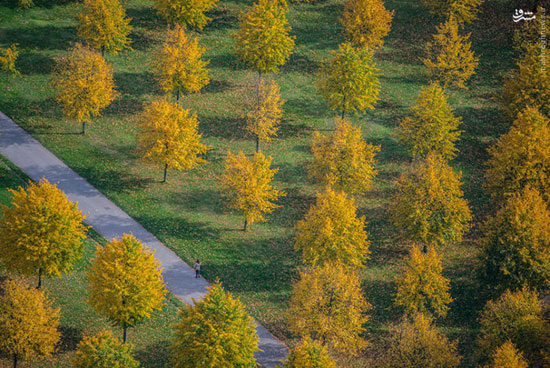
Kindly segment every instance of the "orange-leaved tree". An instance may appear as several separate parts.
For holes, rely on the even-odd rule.
[[[154,311],[161,309],[166,292],[159,262],[150,249],[143,246],[139,240],[130,235],[124,234],[121,239],[114,239],[103,247],[97,246],[96,253],[88,272],[89,284],[89,296],[88,301],[97,312],[106,317],[115,325],[123,328],[123,342],[126,342],[127,329],[134,326],[145,318],[149,318]]]
[[[450,294],[450,282],[442,274],[441,256],[437,254],[434,248],[432,247],[423,253],[418,246],[413,246],[407,266],[402,275],[396,280],[397,286],[397,292],[394,303],[398,306],[403,307],[409,316],[419,313],[441,317],[445,317],[449,308],[448,304],[453,301]]]
[[[320,94],[326,99],[330,108],[341,112],[343,120],[346,112],[352,112],[363,111],[367,109],[374,109],[373,105],[377,102],[380,88],[379,75],[379,69],[377,69],[373,61],[371,52],[362,48],[355,48],[349,43],[344,43],[339,46],[338,50],[332,51],[332,58],[323,65],[319,74],[317,83]]]
[[[78,37],[82,39],[95,48],[100,50],[103,56],[105,51],[116,54],[124,49],[129,49],[130,40],[129,35],[132,29],[130,25],[130,19],[126,17],[126,12],[118,0],[84,0],[83,5],[83,10],[78,16],[80,24],[78,28]]]
[[[380,150],[380,146],[374,146],[365,142],[360,128],[346,121],[341,120],[336,123],[335,131],[327,137],[315,131],[314,140],[311,149],[314,158],[309,168],[309,176],[319,182],[350,193],[362,193],[369,189],[376,174],[374,167],[376,153]]]
[[[77,347],[73,361],[73,368],[138,368],[140,363],[132,357],[132,344],[122,343],[119,339],[115,338],[110,330],[104,330],[93,336],[89,336],[80,341]]]
[[[161,98],[147,104],[140,116],[140,129],[138,146],[144,160],[164,167],[164,175],[163,182],[166,182],[168,167],[180,170],[188,170],[207,162],[200,156],[207,152],[208,147],[201,142],[201,136],[198,132],[198,122],[196,114],[190,114],[189,110],[182,108],[179,104],[170,102]]]
[[[310,209],[303,219],[295,226],[297,231],[295,249],[301,252],[304,263],[314,266],[321,265],[326,262],[336,261],[347,267],[352,268],[364,267],[364,263],[369,257],[369,243],[365,229],[365,217],[357,217],[355,204],[353,199],[348,197],[344,192],[335,191],[328,186],[324,191],[318,192],[316,202]]]
[[[264,221],[263,213],[269,213],[279,206],[274,203],[278,198],[285,195],[285,193],[277,190],[272,186],[272,182],[274,175],[279,169],[270,169],[272,158],[264,156],[262,153],[255,153],[250,160],[241,150],[237,155],[228,151],[224,173],[221,178],[220,183],[223,191],[222,195],[226,198],[228,207],[243,212],[245,218],[244,223],[244,231],[246,231],[249,224],[259,221]]]
[[[169,22],[188,27],[202,30],[211,19],[210,17],[206,16],[206,13],[214,8],[218,0],[154,0],[154,6],[157,10],[159,14]]]
[[[398,136],[401,142],[408,146],[410,153],[414,156],[421,157],[425,157],[430,153],[434,153],[438,154],[447,160],[455,157],[457,150],[455,144],[461,134],[458,128],[461,123],[461,117],[455,117],[452,108],[448,103],[444,90],[437,83],[433,83],[428,86],[421,89],[415,104],[410,109],[411,114],[401,121],[398,132]]]
[[[43,178],[39,183],[29,183],[26,189],[21,187],[16,190],[8,190],[13,194],[11,206],[2,206],[3,215],[0,219],[0,259],[4,268],[10,272],[16,272],[22,275],[38,275],[38,289],[42,283],[42,276],[55,277],[71,272],[76,262],[81,258],[84,247],[83,239],[85,238],[87,227],[82,223],[84,216],[78,209],[77,203],[69,201],[65,193]]]
[[[347,0],[345,4],[343,15],[340,21],[344,27],[344,31],[346,35],[353,43],[365,48],[370,49],[381,47],[384,43],[383,38],[389,33],[394,12],[386,9],[382,0]]]
[[[155,52],[153,59],[151,63],[151,67],[162,89],[166,92],[175,92],[177,100],[179,100],[181,92],[188,92],[192,93],[200,91],[203,87],[209,83],[209,74],[206,68],[208,61],[201,60],[206,49],[199,45],[198,38],[188,35],[183,27],[176,26],[166,32],[164,41]]]
[[[58,329],[60,312],[58,308],[54,309],[51,302],[41,290],[29,288],[20,281],[6,280],[0,286],[0,352],[13,357],[13,367],[17,368],[18,359],[31,359],[37,357],[47,357],[52,355],[61,335]]]
[[[422,60],[428,69],[429,74],[431,79],[439,81],[445,87],[452,86],[460,88],[467,89],[465,82],[473,75],[478,64],[478,60],[471,49],[470,34],[462,36],[459,32],[459,28],[457,22],[453,16],[445,22],[437,27],[437,33],[433,35],[433,41],[426,43],[426,58]]]
[[[370,319],[367,313],[372,307],[364,298],[359,279],[355,272],[338,263],[325,263],[324,265],[306,270],[300,274],[300,279],[293,287],[293,293],[287,315],[290,330],[297,335],[314,339],[319,341],[329,349],[332,353],[351,356],[355,356],[368,345],[362,336],[364,329],[363,325]]]
[[[56,64],[52,79],[52,85],[55,90],[57,102],[61,104],[62,110],[65,117],[82,123],[82,134],[85,134],[86,123],[94,116],[99,116],[101,110],[110,105],[117,95],[114,82],[112,68],[99,53],[77,43],[66,54],[56,58]]]

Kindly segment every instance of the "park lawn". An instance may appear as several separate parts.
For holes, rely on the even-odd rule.
[[[114,67],[119,96],[100,118],[93,119],[85,136],[79,135],[80,124],[63,119],[48,84],[55,57],[76,41],[76,17],[81,4],[60,0],[37,0],[38,7],[22,12],[9,5],[0,7],[0,48],[16,41],[22,50],[19,62],[22,77],[9,79],[0,92],[0,108],[52,151],[154,234],[188,263],[200,257],[207,280],[221,279],[225,287],[243,300],[253,316],[279,338],[292,344],[293,338],[285,324],[284,312],[300,267],[299,255],[293,251],[294,227],[314,201],[318,187],[308,179],[306,168],[312,157],[309,150],[314,130],[331,132],[336,113],[329,111],[314,84],[319,66],[344,39],[338,19],[343,9],[343,0],[322,0],[312,4],[292,4],[289,18],[296,41],[294,53],[280,72],[269,76],[279,83],[286,103],[279,137],[270,145],[262,144],[262,151],[273,157],[273,166],[279,168],[274,185],[287,193],[278,203],[282,206],[267,217],[267,223],[253,224],[248,232],[242,232],[243,216],[226,210],[218,185],[226,153],[242,150],[249,154],[254,151],[254,140],[246,135],[243,118],[245,97],[257,76],[234,56],[232,33],[236,32],[239,13],[251,6],[252,0],[222,0],[211,14],[213,21],[198,35],[210,61],[211,81],[200,94],[184,96],[180,104],[197,113],[204,140],[212,148],[207,155],[208,164],[188,172],[169,171],[168,183],[161,183],[162,170],[145,165],[136,154],[137,118],[143,103],[162,95],[147,65],[167,26],[156,14],[148,0],[127,0],[123,2],[134,26],[132,51],[105,57]],[[366,140],[381,147],[376,166],[378,173],[372,190],[356,199],[360,215],[366,215],[372,254],[366,268],[360,271],[366,296],[373,306],[372,317],[367,326],[367,337],[377,345],[391,323],[403,314],[393,307],[394,281],[401,269],[410,245],[399,237],[389,220],[388,209],[398,176],[409,169],[411,160],[404,146],[396,140],[394,132],[400,118],[406,115],[420,88],[428,83],[422,62],[423,48],[440,20],[428,13],[417,0],[386,0],[386,8],[396,10],[392,30],[376,59],[381,71],[381,94],[376,109],[349,119],[361,126]],[[451,164],[463,173],[464,189],[475,216],[472,230],[464,242],[443,249],[446,276],[451,279],[454,302],[448,317],[437,322],[454,338],[460,338],[464,367],[471,366],[477,314],[483,303],[475,277],[477,228],[491,207],[482,188],[486,149],[510,124],[502,117],[494,98],[502,83],[502,74],[513,67],[509,13],[504,1],[490,0],[485,3],[480,19],[466,29],[472,33],[473,48],[480,59],[479,68],[466,91],[452,91],[450,102],[463,120],[459,156]]]
[[[50,279],[45,279],[43,286],[52,300],[55,307],[59,307],[61,311],[60,326],[62,337],[57,351],[51,358],[32,361],[23,361],[18,365],[22,368],[30,367],[51,368],[69,368],[77,345],[83,336],[94,334],[103,329],[112,328],[107,319],[98,315],[86,301],[87,295],[86,272],[98,243],[102,244],[106,241],[92,230],[85,241],[86,245],[83,258],[78,262],[73,273],[60,278]],[[140,362],[142,367],[159,368],[169,367],[169,346],[173,333],[170,326],[176,322],[178,306],[182,304],[170,293],[162,309],[154,313],[150,319],[129,330],[128,335],[128,341],[134,345],[134,355]],[[23,184],[25,175],[7,166],[4,158],[0,156],[0,203],[7,205],[11,202],[11,195],[6,189],[15,189]],[[0,368],[7,368],[12,367],[12,361],[0,356]],[[115,336],[122,338],[121,328],[113,328]],[[29,278],[28,283],[34,286],[38,278]],[[0,268],[0,276],[5,274]]]

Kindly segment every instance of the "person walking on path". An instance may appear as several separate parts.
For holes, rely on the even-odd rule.
[[[199,259],[197,259],[194,265],[194,267],[196,274],[195,278],[200,278],[200,273],[201,263]]]

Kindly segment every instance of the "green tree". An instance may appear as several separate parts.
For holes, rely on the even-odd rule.
[[[443,245],[453,242],[461,241],[463,234],[468,228],[471,217],[470,209],[461,189],[460,174],[455,173],[447,163],[437,155],[430,154],[425,161],[417,162],[412,171],[401,176],[397,185],[397,192],[392,209],[392,218],[395,225],[410,240],[428,245]]]
[[[204,14],[211,10],[215,7],[218,0],[154,0],[154,6],[157,10],[159,14],[169,22],[175,23],[182,26],[186,26],[197,29],[202,30],[211,19],[211,18]]]
[[[309,167],[309,176],[321,183],[351,193],[362,193],[370,188],[376,172],[373,166],[375,162],[375,155],[381,147],[368,144],[363,140],[361,129],[343,120],[336,123],[335,131],[329,136],[325,136],[315,131],[314,140],[311,149],[314,159]]]
[[[98,313],[108,318],[115,325],[123,328],[123,342],[126,342],[127,329],[134,326],[145,318],[149,318],[152,312],[162,308],[164,297],[166,293],[159,263],[154,256],[151,250],[142,246],[141,242],[131,235],[126,234],[120,239],[115,239],[103,247],[98,246],[92,264],[88,270],[89,286],[89,296],[88,301]]]
[[[406,269],[401,277],[396,280],[397,284],[397,294],[395,300],[395,304],[404,308],[409,315],[413,315],[419,313],[440,317],[444,317],[449,309],[448,304],[453,301],[449,292],[450,288],[450,282],[442,274],[441,256],[438,255],[433,247],[428,250],[424,253],[418,247],[414,246],[411,251],[410,257]]]
[[[327,62],[323,66],[318,77],[318,86],[320,94],[327,100],[331,109],[341,111],[343,120],[346,112],[352,112],[363,111],[367,109],[374,109],[373,105],[377,102],[380,88],[379,75],[379,69],[376,68],[372,58],[372,53],[362,48],[358,49],[354,48],[350,43],[344,43],[339,46],[338,50],[332,52],[332,58]]]
[[[0,352],[13,357],[13,367],[17,368],[18,360],[23,359],[27,360],[37,357],[46,357],[51,356],[61,336],[58,327],[60,314],[58,309],[52,308],[51,303],[43,292],[37,289],[29,288],[20,281],[6,280],[0,287],[0,343]]]
[[[343,192],[338,192],[328,187],[324,191],[318,192],[316,202],[310,209],[303,219],[296,225],[296,236],[295,249],[301,252],[304,263],[314,266],[321,265],[326,262],[336,261],[348,267],[364,267],[364,263],[369,257],[369,243],[365,229],[365,217],[357,217],[354,201]]]
[[[372,307],[364,298],[359,279],[355,272],[349,270],[343,265],[332,262],[301,272],[300,279],[293,287],[293,292],[287,315],[290,331],[298,335],[318,340],[332,352],[336,354],[351,356],[357,356],[360,351],[368,345],[362,336],[364,330],[363,325],[370,319],[367,313]]]
[[[433,83],[428,86],[421,89],[415,105],[410,108],[411,114],[400,122],[398,133],[399,140],[409,147],[409,152],[414,156],[425,157],[430,153],[435,153],[447,160],[455,157],[457,150],[455,144],[461,133],[458,128],[461,123],[461,118],[454,116],[453,109],[448,103],[444,90],[437,83]]]
[[[85,337],[78,345],[73,362],[73,368],[138,368],[140,363],[132,357],[132,346],[121,342],[113,336],[110,330],[100,331],[96,336]]]
[[[13,194],[11,206],[1,206],[3,215],[0,219],[0,257],[3,267],[10,272],[16,272],[22,275],[38,275],[38,289],[42,283],[42,276],[55,277],[72,272],[75,263],[81,258],[84,246],[83,242],[87,228],[83,223],[84,216],[78,209],[77,203],[69,201],[66,195],[55,185],[50,184],[45,178],[38,183],[30,182],[26,189],[21,187],[17,190],[7,189]]]
[[[490,158],[487,164],[488,168],[486,174],[486,188],[494,199],[498,202],[502,202],[521,190],[524,186],[528,185],[538,190],[546,201],[550,201],[550,119],[544,116],[535,108],[528,107],[520,113],[507,134],[502,135],[494,146],[489,149]]]
[[[384,44],[383,38],[389,33],[394,12],[386,9],[382,0],[347,0],[345,4],[344,12],[340,21],[344,27],[344,31],[347,37],[354,43],[368,49],[372,49],[380,47]]]
[[[219,368],[248,367],[253,368],[257,366],[254,355],[258,348],[258,338],[253,320],[246,311],[244,305],[236,298],[224,291],[220,283],[216,283],[208,288],[208,293],[199,301],[194,301],[193,305],[186,304],[180,308],[179,321],[175,325],[175,335],[171,347],[172,367],[177,368],[208,368],[215,367]]]
[[[302,341],[291,350],[282,368],[337,368],[336,364],[329,354],[327,349],[317,341],[312,340],[308,337],[305,337]]]

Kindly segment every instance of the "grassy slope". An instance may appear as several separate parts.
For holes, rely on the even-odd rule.
[[[86,245],[84,257],[77,265],[74,273],[59,279],[46,279],[43,284],[50,298],[54,301],[54,306],[61,308],[60,330],[62,334],[62,340],[57,353],[49,359],[45,360],[20,363],[21,368],[30,367],[50,368],[57,367],[69,367],[77,343],[85,336],[93,334],[102,329],[110,327],[107,320],[97,315],[86,302],[86,277],[85,272],[88,267],[96,245],[96,240],[103,241],[102,237],[92,233],[90,238],[86,239]],[[167,351],[172,333],[170,326],[176,321],[178,301],[171,295],[170,300],[166,302],[162,310],[157,312],[148,320],[134,329],[129,330],[128,340],[134,345],[134,354],[144,367],[156,368],[167,367],[168,358]],[[22,184],[23,175],[9,168],[0,156],[0,203],[8,205],[11,199],[11,194],[7,191],[8,187],[14,189]],[[11,361],[0,357],[0,367],[11,367]],[[115,328],[115,333],[120,339],[122,334],[120,330]],[[33,278],[28,281],[34,285],[37,279]]]
[[[16,41],[23,50],[19,65],[24,77],[9,82],[0,92],[0,109],[12,117],[78,172],[112,199],[188,262],[199,257],[203,262],[205,275],[210,281],[219,277],[227,288],[242,298],[253,315],[277,336],[288,339],[283,313],[291,291],[291,282],[296,278],[299,260],[293,249],[293,227],[313,202],[316,188],[306,177],[305,168],[311,158],[309,147],[313,130],[331,130],[334,116],[316,93],[313,81],[319,65],[343,39],[338,19],[343,9],[343,0],[325,0],[312,5],[294,5],[289,15],[296,41],[296,49],[290,60],[274,78],[279,82],[285,100],[285,117],[278,140],[264,148],[279,169],[275,185],[289,194],[281,201],[282,207],[270,216],[267,223],[254,225],[249,233],[241,233],[242,217],[224,210],[216,181],[223,169],[224,158],[227,150],[253,152],[254,142],[244,133],[242,117],[243,92],[255,76],[240,63],[233,54],[231,34],[235,31],[239,12],[251,5],[251,0],[225,0],[213,14],[214,21],[199,34],[210,61],[212,80],[200,95],[184,96],[182,104],[198,113],[204,138],[212,148],[208,155],[209,164],[188,173],[169,172],[169,183],[160,184],[161,171],[142,165],[135,153],[137,127],[135,116],[141,109],[142,102],[161,95],[146,65],[167,26],[151,9],[148,0],[127,0],[125,4],[135,29],[132,35],[134,51],[106,58],[113,64],[120,97],[90,127],[86,136],[71,134],[80,130],[76,123],[63,120],[48,83],[54,57],[76,40],[75,17],[81,5],[75,3],[51,4],[21,13],[9,7],[0,7],[0,47]],[[361,214],[366,215],[373,254],[363,274],[365,294],[374,306],[373,317],[367,326],[373,342],[400,313],[392,307],[393,282],[407,252],[407,245],[395,235],[395,230],[388,222],[387,205],[392,196],[395,178],[408,167],[410,161],[405,148],[394,139],[393,130],[413,102],[419,88],[428,82],[420,60],[423,45],[430,37],[438,21],[413,0],[386,0],[386,7],[396,10],[393,30],[376,58],[383,74],[381,98],[375,110],[351,119],[361,125],[366,139],[382,146],[377,165],[379,173],[373,190],[357,199]],[[508,32],[506,26],[509,12],[504,3],[494,0],[485,6],[481,20],[471,27],[474,51],[480,56],[480,66],[469,91],[454,92],[450,101],[464,121],[460,155],[452,164],[464,173],[465,189],[478,221],[486,213],[487,200],[481,189],[483,163],[486,158],[486,147],[508,125],[502,121],[492,97],[501,84],[500,73],[512,67]],[[445,250],[446,275],[451,278],[455,300],[450,315],[440,323],[455,337],[461,337],[465,366],[469,366],[476,315],[479,305],[472,269],[476,252],[471,242],[474,232],[465,242]]]

